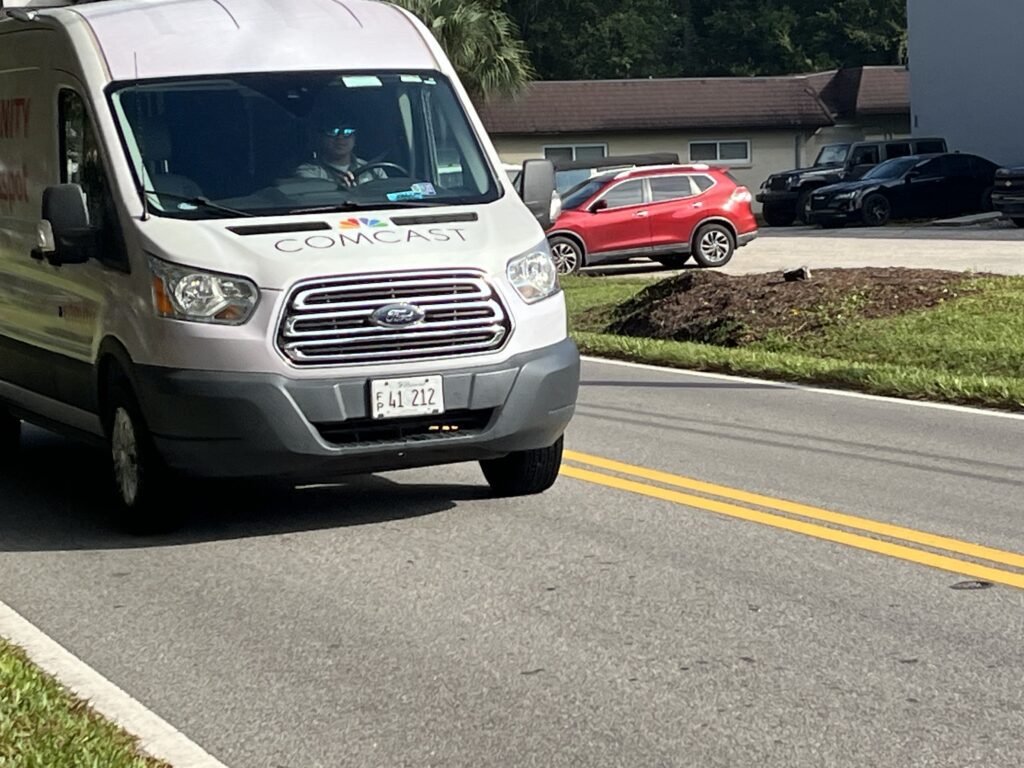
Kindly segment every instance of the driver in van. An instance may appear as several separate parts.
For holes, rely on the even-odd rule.
[[[313,121],[315,135],[313,160],[299,166],[294,173],[295,177],[331,180],[346,188],[377,179],[386,179],[387,175],[379,168],[372,168],[365,172],[357,171],[368,162],[356,156],[354,151],[358,132],[354,124],[348,117],[344,109],[337,105],[315,111]]]

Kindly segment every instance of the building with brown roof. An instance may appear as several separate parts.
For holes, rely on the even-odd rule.
[[[810,164],[823,144],[909,134],[909,75],[903,67],[873,66],[795,76],[773,77],[695,78],[534,82],[517,100],[492,103],[481,109],[482,118],[502,158],[516,164],[527,158],[544,157],[586,160],[612,155],[675,151],[683,162],[710,162],[729,166],[740,181],[753,189],[771,173]]]

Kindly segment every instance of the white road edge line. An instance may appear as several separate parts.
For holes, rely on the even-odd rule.
[[[177,768],[228,768],[175,728],[72,654],[5,604],[0,601],[0,635],[26,652],[30,660],[81,699],[85,700],[98,713],[138,738],[144,752]]]
[[[891,404],[943,410],[972,415],[1024,421],[1024,414],[1020,414],[963,406],[874,395],[850,391],[816,387],[790,382],[784,382],[690,370],[587,356],[581,356],[582,360],[588,362],[628,367],[673,374],[741,382],[754,383],[774,387],[849,398],[871,400]]]

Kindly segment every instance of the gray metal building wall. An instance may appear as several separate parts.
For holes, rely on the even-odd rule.
[[[915,136],[934,135],[947,137],[951,149],[976,153],[1004,165],[1024,165],[1024,0],[908,0],[909,59],[912,121],[912,129]]]

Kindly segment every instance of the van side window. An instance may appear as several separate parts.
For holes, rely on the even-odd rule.
[[[62,183],[78,184],[84,192],[91,227],[97,231],[101,262],[127,267],[127,257],[121,239],[111,192],[95,132],[82,98],[72,90],[60,90],[59,101],[60,174]]]

